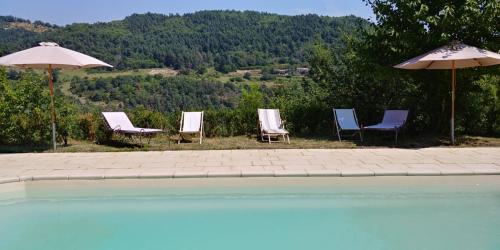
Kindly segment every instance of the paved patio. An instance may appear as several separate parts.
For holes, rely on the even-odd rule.
[[[287,149],[263,150],[183,151],[143,152],[103,153],[74,153],[8,154],[0,155],[0,183],[35,180],[143,178],[231,177],[290,176],[375,176],[456,175],[469,175],[500,174],[500,148],[425,148],[423,149]]]

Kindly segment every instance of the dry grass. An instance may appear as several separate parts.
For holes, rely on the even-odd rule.
[[[61,71],[61,75],[64,79],[65,80],[71,80],[74,76],[81,77],[97,78],[101,77],[105,78],[109,77],[126,76],[135,76],[140,75],[145,76],[149,74],[153,69],[148,69],[126,70],[115,70],[108,72],[88,72],[84,69],[66,69],[68,70],[63,70]]]
[[[267,149],[290,148],[353,148],[357,146],[351,142],[341,142],[323,139],[291,138],[291,144],[283,143],[282,141],[270,144],[266,142],[262,142],[254,138],[244,136],[228,137],[205,138],[201,146],[195,138],[192,142],[184,142],[180,144],[166,136],[159,136],[152,139],[148,145],[147,139],[143,139],[141,144],[137,138],[133,140],[122,138],[117,138],[112,143],[105,145],[98,145],[90,142],[82,141],[70,141],[68,147],[59,147],[58,152],[75,152],[128,151],[151,151],[174,150],[213,150],[236,149]]]
[[[185,143],[178,144],[174,141],[170,140],[168,136],[164,135],[152,139],[148,145],[146,138],[141,142],[137,139],[132,140],[119,137],[106,144],[96,144],[88,141],[70,140],[68,146],[59,146],[57,152],[112,152],[135,151],[154,151],[177,150],[228,150],[251,149],[323,149],[350,148],[389,148],[394,147],[393,137],[387,136],[373,135],[369,137],[362,143],[358,141],[344,141],[340,142],[332,137],[291,137],[291,144],[281,143],[272,143],[262,142],[253,137],[242,136],[209,138],[204,139],[203,144],[198,144],[196,140],[190,143]],[[429,136],[414,137],[402,138],[396,147],[401,148],[450,147],[449,142],[446,138],[442,138]],[[500,147],[500,138],[488,137],[464,136],[459,138],[456,147]],[[50,145],[41,147],[17,146],[0,146],[0,152],[7,153],[30,152],[52,152]]]
[[[8,22],[7,24],[8,28],[13,29],[23,29],[29,31],[40,33],[42,33],[51,30],[51,28],[45,27],[47,26],[32,24],[34,23],[16,22]]]

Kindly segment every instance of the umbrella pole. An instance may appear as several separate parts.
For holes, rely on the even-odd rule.
[[[450,124],[451,142],[453,146],[455,143],[454,123],[455,109],[455,93],[456,79],[456,75],[455,62],[453,59],[452,64],[452,76],[451,89],[452,87],[451,100],[452,104],[451,105],[451,117]]]
[[[49,84],[51,100],[51,111],[52,131],[52,137],[53,147],[54,153],[56,150],[56,123],[55,125],[56,119],[55,109],[54,98],[54,88],[52,72],[52,67],[49,63],[48,70]]]

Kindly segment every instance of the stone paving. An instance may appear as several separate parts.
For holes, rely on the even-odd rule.
[[[262,150],[182,151],[142,152],[104,153],[53,153],[8,154],[0,155],[0,183],[34,180],[102,179],[133,178],[242,177],[285,177],[298,176],[302,177],[327,176],[400,176],[433,175],[469,175],[500,174],[500,148],[435,148],[413,149],[286,149]]]

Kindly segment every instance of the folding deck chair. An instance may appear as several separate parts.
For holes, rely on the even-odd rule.
[[[398,133],[404,126],[406,122],[408,115],[409,111],[407,110],[385,110],[382,122],[374,125],[368,126],[363,127],[363,129],[369,130],[390,131],[395,131],[395,144],[397,144],[398,137]]]
[[[202,144],[203,132],[203,120],[204,112],[203,111],[199,112],[182,112],[179,133],[180,135],[178,141],[179,145],[182,139],[186,139],[191,140],[190,136],[193,135],[199,135],[199,143]]]
[[[128,117],[124,112],[101,112],[110,130],[112,130],[114,133],[121,134],[131,137],[135,135],[138,135],[140,139],[144,136],[150,137],[164,131],[160,129],[142,128],[134,127],[134,126]],[[149,139],[148,142],[149,144]]]
[[[359,126],[354,107],[353,109],[336,109],[334,108],[333,110],[336,130],[339,141],[341,141],[341,134],[340,136],[341,131],[353,131],[359,133],[360,139],[362,143],[363,139],[360,126]]]
[[[262,141],[266,140],[270,143],[272,142],[271,137],[277,137],[282,136],[284,141],[290,144],[289,133],[284,127],[284,123],[281,119],[280,113],[278,109],[258,109],[260,136]]]

